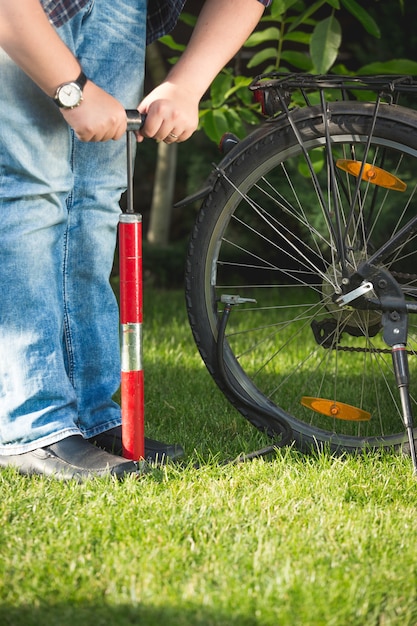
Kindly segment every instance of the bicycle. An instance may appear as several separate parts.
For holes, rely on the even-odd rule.
[[[244,417],[275,440],[292,438],[298,448],[327,447],[332,451],[358,452],[367,449],[391,448],[411,454],[415,472],[417,468],[412,415],[417,403],[417,327],[411,315],[417,313],[417,247],[414,240],[417,230],[417,112],[399,104],[400,96],[416,97],[417,82],[410,77],[381,76],[377,77],[317,76],[278,73],[255,78],[250,88],[262,103],[267,121],[241,141],[226,135],[223,160],[215,165],[204,189],[182,203],[199,198],[203,200],[191,235],[186,268],[186,303],[193,335],[204,362],[217,385]]]

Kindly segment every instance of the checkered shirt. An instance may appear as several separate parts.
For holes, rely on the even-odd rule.
[[[147,31],[147,44],[161,37],[168,32],[173,29],[183,8],[186,0],[148,0]],[[91,0],[40,0],[41,3],[50,21],[54,26],[59,27],[75,15],[79,11],[87,5]],[[271,4],[272,0],[257,0],[266,7]]]

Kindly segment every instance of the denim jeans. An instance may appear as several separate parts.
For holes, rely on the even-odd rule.
[[[120,196],[126,186],[126,162],[125,141],[86,144],[77,140],[56,106],[4,53],[0,51],[0,73],[2,80],[0,95],[0,454],[17,454],[50,444],[75,433],[90,437],[120,424],[120,408],[112,399],[120,384],[119,321],[117,303],[109,282],[115,248]],[[86,75],[117,98],[126,108],[135,108],[139,101],[143,84],[146,25],[146,0],[95,0],[57,31],[78,58]]]

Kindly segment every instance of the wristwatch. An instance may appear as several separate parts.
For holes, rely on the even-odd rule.
[[[83,89],[88,79],[82,71],[77,79],[73,81],[61,84],[57,89],[54,98],[55,103],[61,108],[66,109],[72,109],[78,107],[81,103],[83,99]]]

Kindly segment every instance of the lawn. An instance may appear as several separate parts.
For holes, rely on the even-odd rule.
[[[291,448],[244,464],[223,465],[224,460],[266,445],[267,441],[230,406],[215,387],[200,360],[189,331],[181,292],[146,292],[144,317],[146,426],[148,436],[183,443],[188,456],[182,465],[153,470],[140,480],[130,478],[120,483],[107,478],[82,484],[59,483],[39,477],[24,478],[11,471],[0,472],[0,624],[18,626],[140,625],[149,626],[360,626],[417,625],[417,487],[409,458],[387,454],[334,458],[325,453],[304,456]]]

